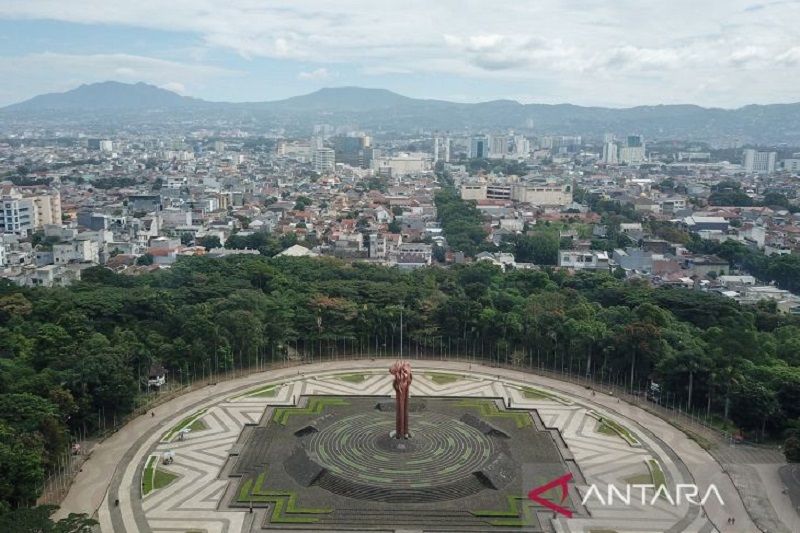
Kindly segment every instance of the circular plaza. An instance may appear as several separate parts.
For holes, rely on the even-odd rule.
[[[206,532],[299,531],[638,531],[746,531],[750,520],[731,480],[709,454],[679,430],[650,413],[607,394],[536,375],[464,363],[413,360],[414,380],[411,387],[410,440],[389,438],[394,422],[392,381],[386,360],[351,360],[272,370],[195,390],[159,406],[153,414],[137,418],[96,448],[63,504],[62,512],[97,512],[101,531]],[[720,496],[697,505],[671,497],[679,485],[695,485],[702,496],[712,484]],[[607,500],[609,487],[623,494],[631,486],[653,487],[647,496]],[[564,493],[555,485],[532,500],[531,491],[564,478]],[[734,515],[736,527],[726,521]]]

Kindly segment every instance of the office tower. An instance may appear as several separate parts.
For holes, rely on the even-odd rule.
[[[746,172],[751,173],[767,174],[775,172],[777,152],[758,151],[754,149],[748,149],[743,151],[743,166]]]
[[[313,167],[316,172],[323,173],[333,171],[335,168],[336,155],[334,150],[329,148],[318,148],[313,153]]]
[[[618,149],[617,145],[613,140],[613,135],[610,141],[605,142],[603,146],[602,162],[606,164],[616,164],[619,162],[618,155]]]
[[[475,159],[480,159],[488,157],[488,139],[484,136],[474,136],[471,140],[469,153],[469,157]]]
[[[363,135],[358,136],[337,136],[332,138],[333,146],[336,157],[336,162],[346,164],[353,167],[357,167],[366,168],[368,163],[367,150],[370,145],[370,137]]]
[[[501,159],[505,158],[508,154],[509,140],[509,136],[505,135],[493,135],[489,137],[489,158]]]
[[[645,162],[646,160],[645,144],[642,137],[638,135],[629,135],[626,141],[626,145],[619,149],[618,159],[620,163],[631,164],[639,164]]]

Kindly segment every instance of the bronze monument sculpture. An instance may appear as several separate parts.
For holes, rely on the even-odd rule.
[[[408,439],[410,436],[408,425],[408,415],[409,391],[412,380],[412,375],[410,363],[406,361],[398,361],[390,368],[390,372],[394,377],[394,381],[393,386],[396,393],[396,428],[394,437],[398,439],[404,438]]]

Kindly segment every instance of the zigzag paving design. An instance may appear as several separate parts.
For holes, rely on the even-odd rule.
[[[380,368],[353,367],[343,371],[291,376],[272,383],[267,381],[218,400],[177,413],[164,429],[146,438],[121,467],[119,518],[112,524],[112,505],[107,497],[100,511],[102,532],[187,532],[224,533],[260,531],[263,524],[288,519],[312,520],[324,515],[325,509],[306,508],[300,495],[259,494],[261,483],[256,482],[247,489],[253,497],[273,498],[271,508],[250,513],[248,507],[234,510],[220,503],[235,494],[237,484],[230,479],[226,470],[230,453],[238,453],[241,431],[270,417],[277,421],[291,417],[292,408],[302,396],[327,396],[323,398],[310,398],[304,409],[313,414],[333,397],[345,402],[347,396],[392,396],[391,381],[381,360]],[[558,392],[558,401],[547,394],[524,394],[525,382],[508,384],[493,375],[469,373],[455,381],[427,378],[426,373],[449,373],[438,369],[415,371],[411,396],[460,397],[474,409],[489,417],[507,414],[518,424],[530,424],[558,430],[571,456],[580,469],[580,476],[575,478],[575,489],[581,496],[585,494],[589,483],[612,484],[621,489],[627,479],[646,479],[650,474],[647,461],[655,458],[663,472],[668,486],[692,481],[690,475],[675,461],[665,444],[630,421],[592,405],[586,405]],[[584,514],[568,520],[537,508],[538,519],[553,531],[566,532],[614,531],[625,532],[680,531],[711,532],[715,528],[697,508],[690,509],[688,505],[674,506],[660,498],[653,506],[641,504],[634,498],[629,506],[617,502],[607,506],[589,499]],[[169,484],[141,497],[141,477],[151,454],[161,457],[167,450],[174,453],[176,461],[167,468],[177,477]],[[527,500],[519,499],[505,507],[471,510],[497,522],[486,530],[506,531],[509,527],[525,531]],[[165,432],[204,408],[198,417],[206,429],[190,433],[184,441],[160,442]],[[634,435],[640,445],[633,447],[618,435],[599,433],[593,411],[619,424]],[[501,398],[512,405],[511,413],[501,411],[489,398]],[[302,530],[303,522],[283,522],[286,527]],[[336,375],[363,374],[363,379],[342,379]],[[537,411],[533,419],[526,410]],[[398,525],[405,518],[399,512]]]

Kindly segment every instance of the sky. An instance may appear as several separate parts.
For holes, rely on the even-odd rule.
[[[40,93],[66,91],[81,84],[109,80],[149,83],[184,94],[215,101],[259,101],[280,99],[332,86],[383,87],[408,96],[470,102],[509,98],[525,103],[567,103],[616,107],[684,103],[731,108],[747,104],[800,102],[800,0],[423,0],[224,0],[0,0],[0,106],[21,101]]]

